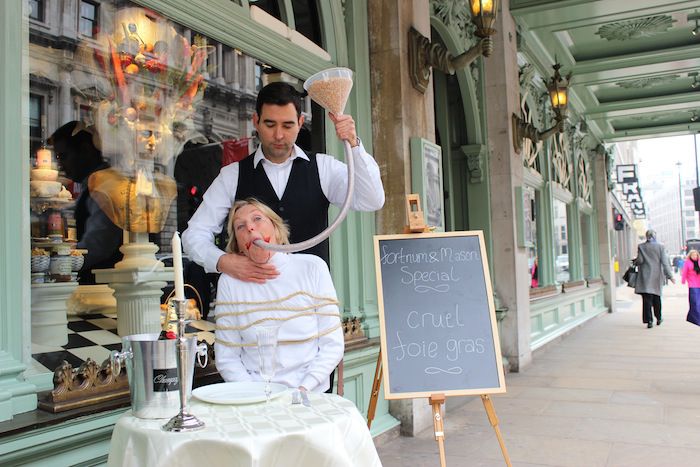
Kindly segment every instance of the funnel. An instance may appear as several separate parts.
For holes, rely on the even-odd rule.
[[[351,69],[338,67],[323,70],[309,77],[304,83],[304,88],[313,100],[327,110],[338,115],[343,113],[348,98],[353,85],[352,77],[352,73]]]

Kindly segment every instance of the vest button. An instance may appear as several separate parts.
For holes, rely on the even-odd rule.
[[[279,209],[280,212],[284,212],[284,207],[282,206],[280,206]]]

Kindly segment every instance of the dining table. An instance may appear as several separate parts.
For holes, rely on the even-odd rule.
[[[210,403],[192,397],[188,405],[188,412],[206,424],[202,430],[187,432],[167,432],[161,428],[168,420],[137,418],[129,411],[120,417],[114,427],[108,459],[108,466],[189,466],[212,467],[220,466],[235,467],[331,467],[358,466],[365,467],[382,466],[365,420],[352,402],[337,395],[322,393],[309,393],[303,404],[294,399],[292,390],[288,390],[274,399],[252,403],[236,403],[232,400],[225,403]]]

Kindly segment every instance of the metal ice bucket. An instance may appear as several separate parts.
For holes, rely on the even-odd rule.
[[[122,352],[112,352],[111,362],[116,369],[125,364],[130,388],[133,415],[140,418],[152,419],[169,418],[178,414],[180,408],[179,389],[180,385],[177,366],[178,356],[177,339],[158,340],[159,334],[138,334],[122,337]],[[195,356],[205,357],[204,364],[200,359],[199,363],[202,367],[206,366],[206,344],[196,345],[196,337],[185,337],[187,351],[186,364],[186,378],[187,398],[191,395]]]

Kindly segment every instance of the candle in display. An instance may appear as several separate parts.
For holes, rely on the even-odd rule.
[[[184,289],[183,275],[182,254],[181,241],[177,230],[173,235],[171,244],[173,255],[173,265],[175,280],[174,278],[175,290],[175,294],[174,298],[177,300],[185,300]]]
[[[36,157],[36,162],[37,168],[51,168],[52,163],[51,158],[51,151],[43,147],[37,150]]]

